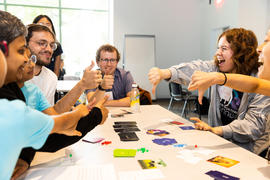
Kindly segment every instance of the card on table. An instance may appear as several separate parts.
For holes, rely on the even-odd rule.
[[[169,145],[175,144],[178,142],[174,139],[167,138],[163,138],[161,139],[157,139],[151,140],[155,143],[161,145],[166,145],[164,146]]]
[[[173,125],[181,125],[185,124],[178,121],[170,121],[172,122],[167,122],[168,124]]]
[[[216,179],[221,180],[237,180],[241,179],[233,176],[230,176],[230,175],[217,171],[212,171],[212,170],[210,171],[206,173],[204,173]]]
[[[140,131],[140,129],[136,128],[123,128],[119,129],[115,129],[114,128],[115,132],[129,132]]]
[[[121,118],[125,116],[122,114],[113,114],[112,113],[111,118]]]
[[[141,165],[142,169],[154,169],[158,167],[166,167],[166,165],[162,159],[147,159],[143,160],[138,160],[139,164]]]
[[[92,143],[98,143],[104,140],[105,138],[98,137],[92,136],[88,137],[90,136],[85,136],[82,140],[82,141]]]
[[[113,123],[116,125],[126,125],[137,124],[136,121],[118,121]]]
[[[178,127],[181,128],[183,130],[195,130],[195,128],[191,126],[182,126]]]
[[[125,125],[113,125],[113,128],[136,128],[138,127],[134,124],[129,124]]]
[[[147,134],[151,134],[159,136],[164,136],[168,134],[170,134],[170,133],[164,130],[153,129],[149,129],[147,132]]]
[[[115,149],[113,152],[114,157],[134,157],[136,154],[137,150],[131,149]]]
[[[121,141],[138,141],[139,139],[136,134],[135,132],[130,132],[124,133],[126,132],[122,132],[117,134],[119,135]]]
[[[206,161],[211,162],[215,164],[223,166],[228,168],[234,165],[239,163],[241,161],[238,161],[224,157],[220,156],[217,156],[212,158]]]

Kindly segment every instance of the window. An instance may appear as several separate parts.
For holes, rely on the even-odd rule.
[[[23,0],[25,1],[17,0],[0,0],[0,9],[7,11],[21,19],[25,25],[32,23],[33,19],[40,14],[44,14],[48,16],[52,19],[55,28],[57,40],[61,43],[63,51],[62,58],[64,61],[67,74],[72,75],[78,74],[78,72],[82,72],[86,67],[90,65],[92,59],[95,61],[95,54],[97,49],[103,44],[109,43],[109,0],[96,0],[92,1],[86,0],[38,0],[40,1],[32,0]]]

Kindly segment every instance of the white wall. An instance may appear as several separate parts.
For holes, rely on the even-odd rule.
[[[202,20],[201,49],[201,56],[202,60],[207,60],[210,56],[210,36],[212,30],[218,28],[228,26],[231,28],[238,28],[242,27],[243,28],[252,30],[258,38],[258,42],[260,45],[263,41],[269,25],[264,23],[270,20],[269,4],[270,0],[261,0],[257,1],[251,0],[223,0],[223,3],[219,5],[214,5],[216,4],[212,0],[212,4],[210,6],[208,0],[203,0]]]
[[[268,0],[267,7],[267,16],[266,23],[267,29],[266,30],[267,32],[270,28],[270,0]]]
[[[201,57],[199,57],[203,60],[209,60],[210,54],[210,48],[211,32],[214,28],[215,29],[228,26],[231,28],[231,27],[235,27],[237,26],[238,14],[238,0],[223,0],[223,4],[215,5],[215,4],[214,0],[212,0],[211,6],[209,3],[209,0],[203,0],[202,20],[201,43]]]
[[[112,42],[119,50],[123,54],[123,34],[131,34],[156,35],[156,66],[160,68],[167,68],[173,65],[183,62],[187,62],[196,59],[208,60],[210,56],[210,48],[211,30],[218,28],[228,26],[231,28],[240,27],[253,30],[258,37],[259,44],[262,42],[267,31],[270,26],[270,0],[223,0],[222,4],[216,6],[214,0],[209,6],[209,0],[120,0],[114,0],[113,11],[113,29]],[[168,84],[162,81],[157,88],[157,98],[169,98]],[[122,62],[120,62],[118,67],[122,67]]]
[[[242,27],[246,29],[252,30],[255,34],[257,37],[259,45],[260,44],[264,41],[265,35],[267,33],[269,25],[264,22],[267,22],[267,11],[268,1],[270,0],[261,0],[257,1],[251,0],[239,0],[238,25],[237,27]]]
[[[173,65],[199,58],[200,56],[200,40],[201,22],[200,18],[201,14],[201,0],[135,0],[114,0],[114,30],[113,28],[114,45],[118,48],[121,53],[123,53],[123,34],[133,34],[156,35],[156,66],[160,68],[167,68]],[[156,92],[157,98],[170,98],[168,84],[162,81],[157,88]],[[119,67],[122,67],[122,62],[119,62]]]

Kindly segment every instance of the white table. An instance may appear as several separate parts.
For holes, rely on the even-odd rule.
[[[266,160],[210,132],[195,130],[182,130],[177,126],[171,126],[159,120],[164,119],[170,119],[182,122],[186,125],[193,125],[192,123],[169,111],[157,105],[150,106],[141,106],[141,113],[135,114],[126,114],[124,118],[108,118],[104,125],[98,126],[89,133],[93,135],[106,138],[104,139],[112,142],[112,144],[106,145],[86,143],[82,141],[66,148],[73,152],[73,156],[77,158],[77,165],[96,165],[113,164],[118,179],[118,172],[129,171],[137,171],[142,170],[137,160],[160,158],[166,163],[167,167],[159,168],[162,173],[168,180],[181,179],[206,179],[213,180],[213,178],[205,174],[207,172],[211,170],[217,170],[230,175],[245,179],[255,180],[260,179],[270,179],[270,167]],[[28,179],[56,179],[63,171],[55,171],[60,165],[60,159],[65,157],[65,150],[61,150],[55,153],[37,153],[30,169],[33,170],[32,174],[26,174]],[[122,142],[114,131],[113,127],[114,121],[123,121],[126,120],[132,120],[137,122],[137,125],[141,131],[136,133],[140,140],[138,141]],[[153,144],[152,139],[163,137],[145,134],[148,129],[162,129],[171,132],[163,138],[174,138],[180,143],[187,143],[187,147],[183,148]],[[178,152],[184,149],[194,149],[195,145],[216,151],[209,155],[196,154],[196,157],[204,158],[196,164],[186,163],[183,159],[177,158]],[[113,158],[113,150],[118,148],[127,149],[139,149],[144,147],[150,151],[143,153],[139,151],[134,158]],[[240,161],[240,163],[228,168],[207,162],[207,160],[218,155]],[[109,108],[111,114],[122,113],[121,108]]]
[[[57,92],[68,92],[80,81],[78,80],[58,80],[57,88]]]

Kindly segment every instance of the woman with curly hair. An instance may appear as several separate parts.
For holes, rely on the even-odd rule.
[[[209,125],[196,118],[190,118],[198,123],[195,124],[196,129],[210,131],[229,140],[238,145],[259,155],[264,150],[263,148],[262,141],[268,139],[269,129],[266,128],[270,122],[266,120],[270,110],[270,98],[266,96],[254,93],[246,93],[224,86],[224,84],[214,84],[211,89],[211,99],[208,116]],[[188,85],[191,81],[192,74],[196,71],[242,74],[256,77],[260,64],[258,61],[259,54],[255,51],[258,45],[256,37],[252,31],[241,28],[228,29],[220,35],[218,39],[218,49],[213,61],[205,61],[199,60],[188,63],[182,63],[167,69],[152,68],[149,73],[149,79],[153,86],[153,92],[158,84],[163,78],[170,83],[172,81],[184,85]]]
[[[259,67],[258,78],[253,77],[244,75],[236,74],[223,74],[219,72],[207,73],[199,71],[195,72],[192,76],[192,80],[189,86],[189,90],[194,90],[198,89],[199,95],[199,101],[202,105],[202,98],[205,91],[207,89],[214,84],[222,84],[222,83],[226,86],[230,87],[239,91],[250,93],[257,93],[265,95],[270,97],[270,72],[269,74],[270,68],[270,29],[265,38],[264,43],[260,45],[257,49],[257,51],[260,55],[258,60],[264,64]],[[267,143],[260,143],[265,146],[260,148],[263,149],[270,146],[270,141]],[[270,148],[268,151],[268,160],[270,160]],[[263,158],[266,153],[266,151],[260,154]],[[266,129],[270,129],[267,126]],[[201,125],[205,126],[203,123]]]

